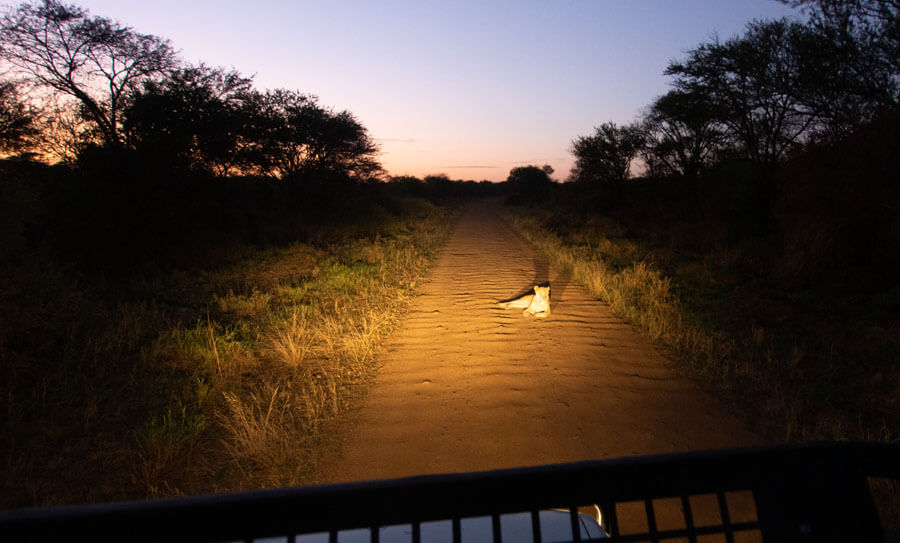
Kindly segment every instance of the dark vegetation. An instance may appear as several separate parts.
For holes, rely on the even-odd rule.
[[[314,480],[316,464],[330,452],[329,435],[322,429],[362,394],[374,371],[375,351],[390,331],[447,232],[461,185],[438,186],[410,178],[401,183],[347,183],[335,186],[287,185],[280,181],[242,178],[197,180],[191,173],[138,186],[147,170],[134,165],[108,170],[109,159],[97,164],[85,157],[74,167],[10,161],[0,164],[2,235],[0,239],[0,368],[3,501],[4,507],[89,502],[301,484]]]
[[[0,473],[2,506],[52,505],[300,484],[312,481],[317,463],[330,450],[326,426],[362,393],[374,370],[374,353],[393,325],[446,233],[458,199],[488,190],[485,184],[453,182],[445,176],[389,179],[377,161],[378,147],[351,113],[324,108],[314,97],[285,89],[260,91],[238,72],[181,64],[167,40],[142,34],[72,6],[49,1],[7,10],[0,20],[0,52],[7,71],[0,91],[0,299]]]
[[[715,391],[766,441],[857,440],[896,442],[900,439],[900,124],[900,4],[894,0],[798,0],[809,18],[805,23],[786,20],[752,22],[742,36],[703,43],[667,67],[673,89],[650,104],[639,120],[624,127],[608,122],[572,142],[576,163],[566,184],[555,184],[546,177],[529,192],[511,175],[511,203],[530,206],[514,220],[519,231],[621,315],[669,348],[687,371]],[[900,491],[895,482],[872,481],[887,526],[900,527]]]
[[[619,310],[675,350],[769,439],[863,439],[897,441],[900,430],[900,106],[900,5],[890,0],[802,0],[809,18],[805,23],[787,20],[752,22],[742,36],[703,43],[667,68],[673,89],[650,104],[639,121],[623,126],[603,122],[593,134],[573,141],[576,164],[566,184],[543,180],[538,191],[516,191],[519,176],[510,176],[514,203],[531,205],[543,229],[553,234],[559,263],[600,262],[604,278],[596,289]]]

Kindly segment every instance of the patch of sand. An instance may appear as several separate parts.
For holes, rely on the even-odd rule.
[[[642,336],[565,275],[553,269],[496,216],[497,206],[481,201],[468,207],[401,325],[380,357],[379,375],[363,406],[342,434],[342,454],[320,466],[319,482],[344,482],[437,473],[473,471],[593,459],[750,445],[758,440],[701,389],[674,371],[670,362]],[[544,281],[551,281],[552,316],[544,320],[525,317],[520,309],[501,310],[496,303]]]

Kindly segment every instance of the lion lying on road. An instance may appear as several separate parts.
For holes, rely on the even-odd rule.
[[[498,302],[501,308],[505,309],[510,308],[524,308],[523,314],[532,316],[538,318],[545,318],[550,315],[550,282],[539,285],[533,286],[533,292],[524,294],[511,299]]]

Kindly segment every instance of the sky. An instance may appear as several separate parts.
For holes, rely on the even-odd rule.
[[[775,0],[425,0],[403,1],[379,0],[334,1],[281,0],[68,0],[98,15],[111,18],[142,33],[168,38],[185,62],[232,68],[253,77],[258,89],[284,88],[318,96],[320,105],[352,112],[381,146],[381,163],[390,174],[422,176],[443,173],[454,179],[503,181],[515,166],[551,164],[554,179],[564,180],[575,161],[570,150],[573,139],[593,133],[594,127],[610,120],[621,125],[636,120],[646,106],[669,89],[665,66],[715,36],[724,39],[741,34],[750,20],[802,15]]]

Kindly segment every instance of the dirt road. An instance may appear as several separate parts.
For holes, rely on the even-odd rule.
[[[362,409],[352,419],[343,435],[343,454],[320,467],[320,482],[338,482],[488,469],[754,444],[756,439],[697,386],[674,372],[669,361],[633,328],[614,317],[607,307],[542,259],[495,215],[497,208],[488,203],[476,203],[466,210],[402,325],[380,357],[381,372]],[[501,310],[496,303],[542,281],[551,281],[552,315],[543,321],[524,317],[520,309]]]

